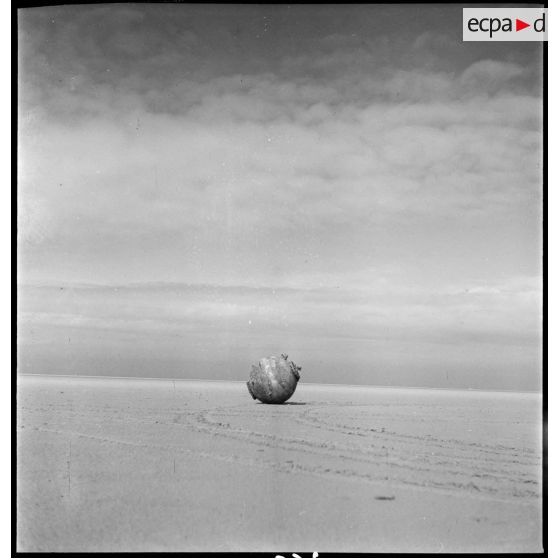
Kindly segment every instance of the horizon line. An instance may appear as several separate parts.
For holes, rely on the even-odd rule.
[[[538,394],[542,395],[542,390],[514,390],[470,388],[453,388],[439,387],[417,386],[386,385],[366,384],[320,383],[322,382],[301,382],[305,384],[319,386],[337,386],[361,388],[400,389],[432,390],[449,391],[469,391],[495,393],[521,393]],[[37,373],[16,373],[16,376],[41,376],[54,377],[77,378],[104,379],[143,380],[168,381],[180,381],[228,383],[241,383],[245,385],[246,381],[242,380],[207,379],[195,378],[181,378],[147,377],[95,375],[57,374]]]

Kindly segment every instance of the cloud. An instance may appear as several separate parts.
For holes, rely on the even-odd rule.
[[[51,366],[66,373],[112,373],[110,366],[118,366],[115,375],[138,374],[134,356],[143,355],[144,369],[164,368],[146,375],[185,375],[198,378],[200,362],[213,363],[224,357],[229,368],[220,371],[240,380],[243,366],[263,353],[289,349],[307,368],[306,381],[367,382],[380,374],[383,380],[405,385],[427,382],[430,376],[451,372],[453,386],[482,386],[530,389],[537,388],[536,357],[540,340],[540,286],[534,277],[519,277],[503,283],[451,285],[442,290],[426,286],[414,289],[393,269],[389,280],[382,279],[374,269],[360,276],[360,287],[316,286],[316,278],[306,277],[306,288],[168,284],[36,286],[19,287],[20,310],[18,329],[22,365],[26,371],[43,371]],[[523,381],[493,373],[498,369],[515,370],[523,365]],[[476,372],[493,370],[487,378],[477,378]],[[347,284],[347,274],[339,273],[338,284]],[[341,357],[345,365],[340,369],[335,365]],[[207,377],[218,377],[214,368]],[[428,373],[420,372],[425,365],[430,369]]]
[[[218,330],[226,323],[248,333],[254,328],[271,331],[291,328],[320,336],[372,337],[389,335],[404,338],[458,342],[466,335],[484,336],[486,344],[498,339],[505,343],[536,343],[540,332],[540,284],[534,277],[516,277],[503,283],[463,283],[440,288],[430,285],[412,286],[398,273],[371,269],[358,274],[338,273],[337,280],[328,284],[317,274],[298,278],[291,286],[261,287],[151,283],[135,285],[87,286],[26,286],[21,289],[22,308],[21,320],[30,323],[158,332],[167,330],[179,332],[190,327]]]
[[[367,342],[380,343],[385,359],[402,341],[427,354],[427,344],[443,345],[447,359],[455,361],[459,345],[488,347],[481,352],[497,367],[496,346],[533,348],[539,338],[540,287],[520,285],[522,278],[540,278],[542,145],[541,89],[536,69],[540,54],[533,44],[464,48],[461,38],[446,31],[459,11],[437,8],[406,19],[407,25],[398,34],[385,25],[404,10],[357,7],[334,27],[329,7],[295,16],[281,6],[264,13],[249,7],[237,15],[207,7],[79,7],[26,10],[20,18],[20,61],[18,233],[21,279],[33,283],[67,284],[85,282],[124,287],[119,291],[75,291],[78,303],[62,297],[45,309],[41,297],[31,297],[25,320],[59,328],[175,336],[185,330],[273,338],[276,333],[293,338],[361,339],[352,349],[362,355]],[[135,291],[128,285],[134,282],[172,282],[189,287]],[[199,291],[193,284],[215,285],[215,292]],[[424,19],[428,16],[435,28],[425,33]]]
[[[501,90],[503,84],[513,83],[514,78],[522,76],[524,72],[523,68],[517,64],[491,60],[481,60],[473,64],[463,72],[460,80],[463,87],[476,93],[481,88],[488,92],[493,92]]]
[[[387,221],[401,215],[466,211],[469,203],[486,215],[536,202],[540,181],[540,104],[536,98],[513,95],[507,91],[488,99],[483,96],[456,100],[449,75],[443,78],[447,86],[446,99],[392,102],[341,102],[342,94],[329,85],[323,90],[294,83],[285,84],[268,76],[231,77],[195,87],[190,107],[186,102],[180,112],[150,112],[139,99],[107,102],[102,95],[98,102],[108,114],[81,120],[79,126],[45,121],[22,124],[22,206],[28,200],[33,207],[24,211],[23,223],[36,210],[53,218],[52,232],[68,230],[68,222],[73,223],[80,242],[96,223],[98,234],[108,227],[117,235],[119,224],[165,230],[174,223],[176,231],[209,225],[233,236],[247,226],[281,229],[305,221],[308,227],[324,227],[330,222],[349,223],[362,219]],[[406,75],[400,89],[415,96],[413,83],[436,83],[426,76]],[[388,91],[393,91],[393,80],[381,84]],[[129,111],[116,111],[124,105]]]

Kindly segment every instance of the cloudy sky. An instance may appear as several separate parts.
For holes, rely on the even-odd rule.
[[[539,43],[462,43],[461,6],[409,5],[300,6],[130,5],[39,7],[19,11],[19,364],[21,372],[247,380],[251,362],[271,353],[286,352],[303,367],[302,379],[311,382],[532,390],[540,389],[542,204],[542,51]]]

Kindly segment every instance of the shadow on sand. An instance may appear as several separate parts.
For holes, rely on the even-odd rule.
[[[265,403],[258,401],[259,402],[256,404],[262,405],[306,405],[309,403],[303,402],[292,402],[274,403]]]

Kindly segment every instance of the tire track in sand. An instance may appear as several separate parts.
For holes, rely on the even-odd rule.
[[[207,435],[223,437],[263,448],[312,455],[322,461],[331,461],[330,467],[305,464],[303,459],[297,459],[297,467],[310,471],[319,469],[328,472],[332,470],[344,477],[358,477],[376,481],[388,481],[408,485],[454,491],[465,491],[471,494],[486,495],[502,498],[516,498],[537,499],[541,493],[536,487],[539,483],[532,471],[490,471],[482,462],[478,467],[464,466],[462,461],[439,460],[437,456],[424,453],[420,460],[405,448],[391,450],[384,445],[369,449],[360,444],[351,444],[327,440],[319,440],[310,432],[295,436],[265,432],[244,427],[246,423],[258,424],[258,420],[265,416],[256,412],[246,411],[242,408],[220,407],[177,415],[175,423],[185,425]],[[288,419],[284,412],[266,410],[265,418],[269,419],[276,418]],[[224,420],[240,418],[243,426],[234,425]],[[335,462],[340,460],[352,467],[340,469]],[[316,422],[309,426],[319,431],[322,427]],[[302,416],[312,411],[304,411],[294,416]],[[386,433],[386,439],[390,440],[390,434]],[[472,460],[478,460],[478,456],[472,456]]]

